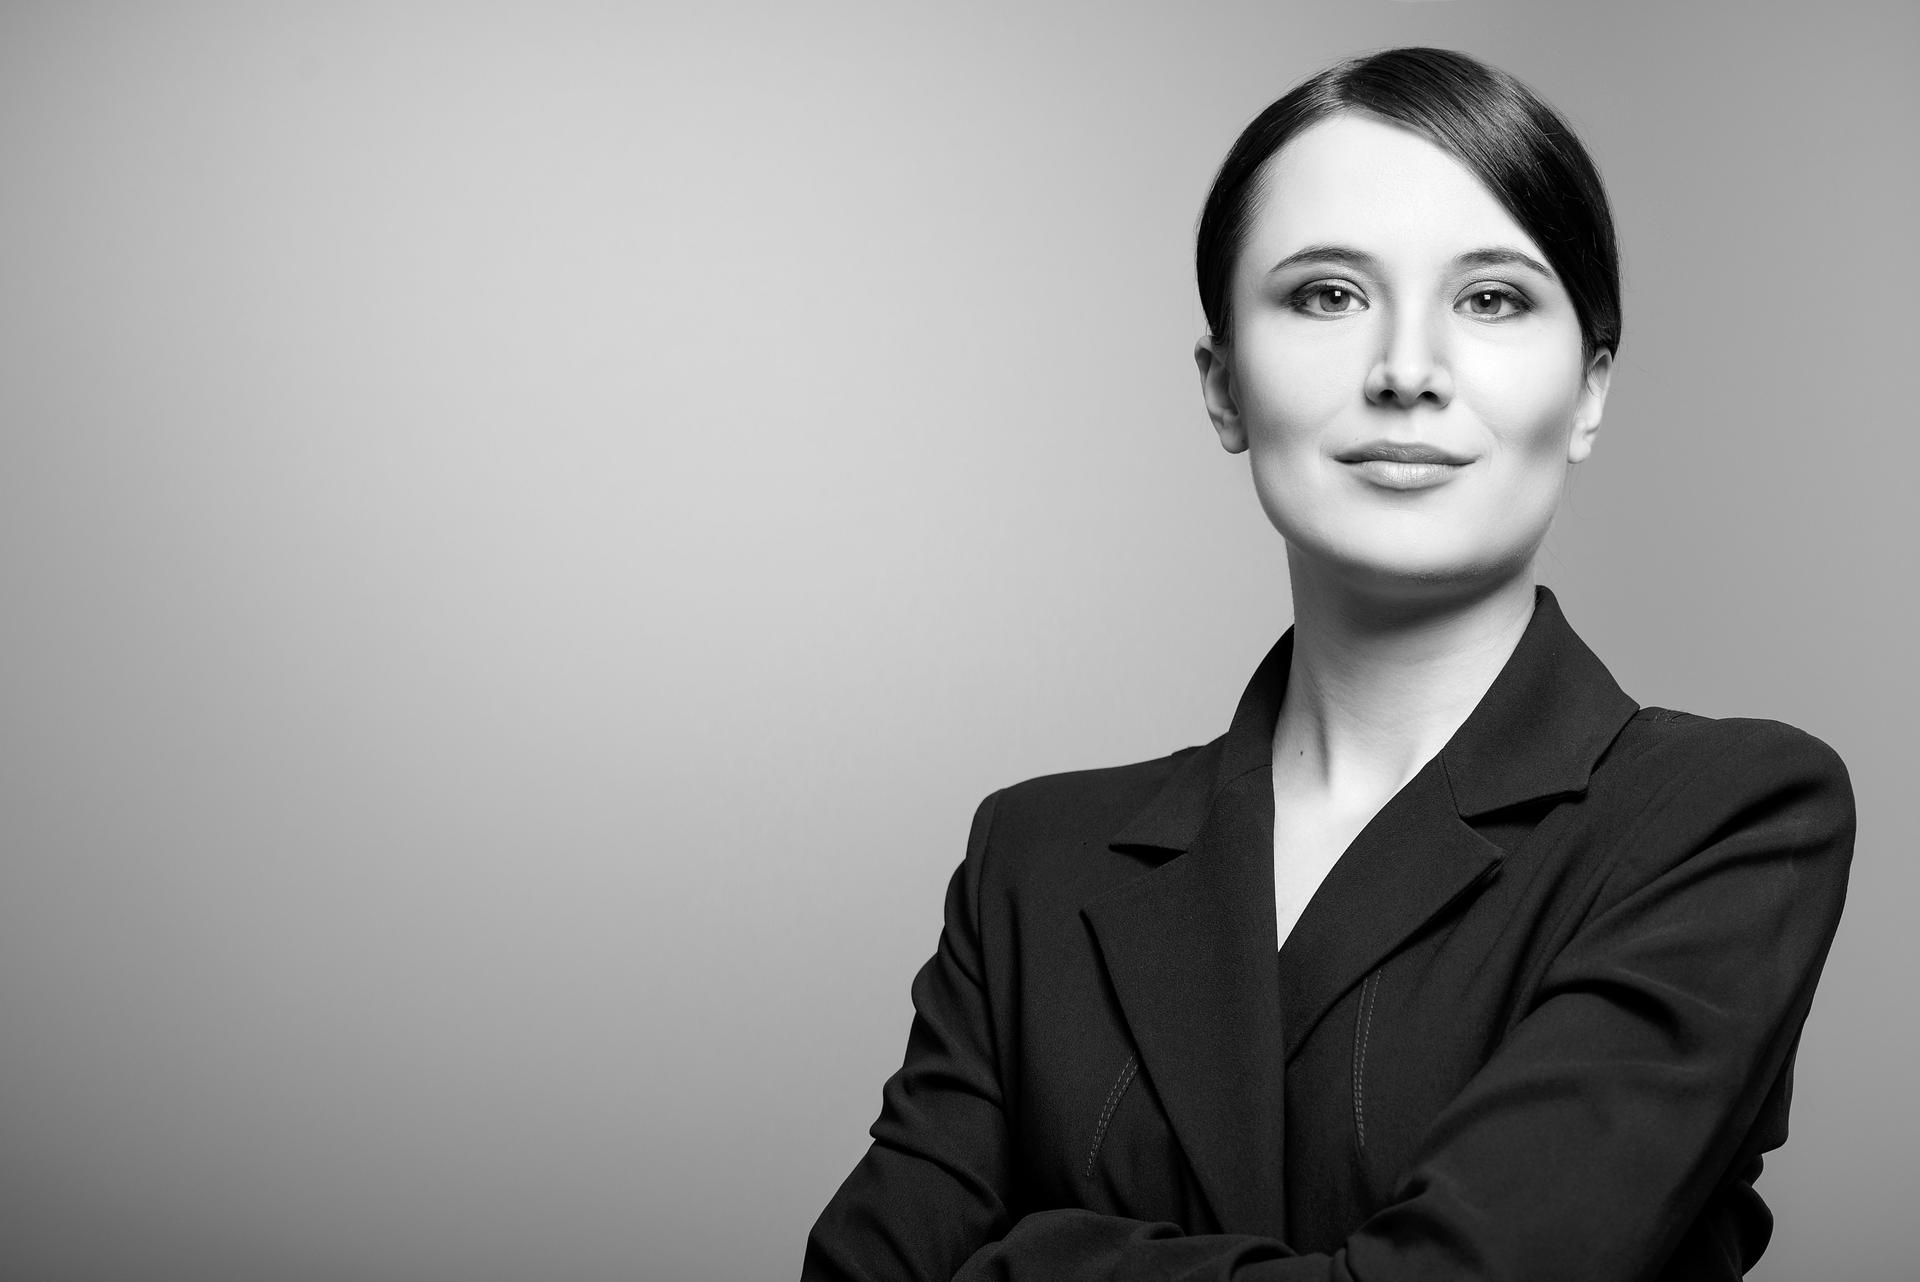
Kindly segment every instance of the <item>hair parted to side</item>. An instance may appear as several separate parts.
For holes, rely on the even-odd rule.
[[[1609,207],[1598,171],[1569,125],[1518,78],[1459,52],[1409,46],[1346,60],[1315,74],[1266,108],[1242,132],[1224,159],[1203,208],[1196,239],[1197,283],[1210,334],[1217,343],[1232,339],[1231,284],[1234,268],[1262,193],[1261,172],[1265,163],[1304,128],[1341,113],[1362,111],[1414,130],[1461,161],[1483,183],[1542,250],[1567,289],[1579,318],[1586,357],[1617,350],[1622,330],[1618,254]]]

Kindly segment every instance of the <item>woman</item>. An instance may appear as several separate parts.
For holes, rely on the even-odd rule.
[[[866,1154],[813,1228],[807,1279],[1716,1279],[1740,1277],[1764,1248],[1772,1220],[1752,1187],[1764,1152],[1784,1142],[1793,1047],[1841,911],[1854,824],[1849,782],[1829,748],[1789,726],[1636,707],[1572,631],[1531,567],[1572,466],[1594,447],[1621,329],[1615,240],[1597,173],[1564,122],[1513,78],[1456,53],[1407,48],[1331,67],[1276,102],[1246,129],[1224,163],[1201,216],[1197,260],[1209,331],[1195,349],[1207,411],[1227,451],[1248,453],[1258,498],[1287,546],[1295,623],[1256,671],[1224,737],[1157,761],[1028,781],[984,801],[949,893],[940,948],[914,982],[914,1028]]]

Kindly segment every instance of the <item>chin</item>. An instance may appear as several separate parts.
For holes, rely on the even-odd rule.
[[[1526,573],[1532,562],[1532,547],[1506,548],[1462,547],[1435,540],[1297,541],[1289,536],[1290,563],[1297,565],[1304,556],[1325,580],[1380,599],[1413,600],[1453,599],[1481,594]]]

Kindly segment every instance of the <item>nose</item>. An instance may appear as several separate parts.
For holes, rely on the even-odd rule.
[[[1365,380],[1365,395],[1371,404],[1407,408],[1423,401],[1441,408],[1450,402],[1453,390],[1451,374],[1442,339],[1426,317],[1403,315],[1390,324],[1384,337],[1384,344]]]

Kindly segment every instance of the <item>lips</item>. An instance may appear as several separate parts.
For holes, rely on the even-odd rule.
[[[1373,461],[1414,464],[1436,464],[1454,467],[1463,466],[1473,461],[1469,457],[1458,455],[1428,444],[1378,441],[1354,447],[1335,456],[1338,461],[1345,463],[1361,463]]]
[[[1399,442],[1375,441],[1348,450],[1334,456],[1342,463],[1350,465],[1363,480],[1379,488],[1400,491],[1412,491],[1428,489],[1447,483],[1475,460],[1427,444]]]

